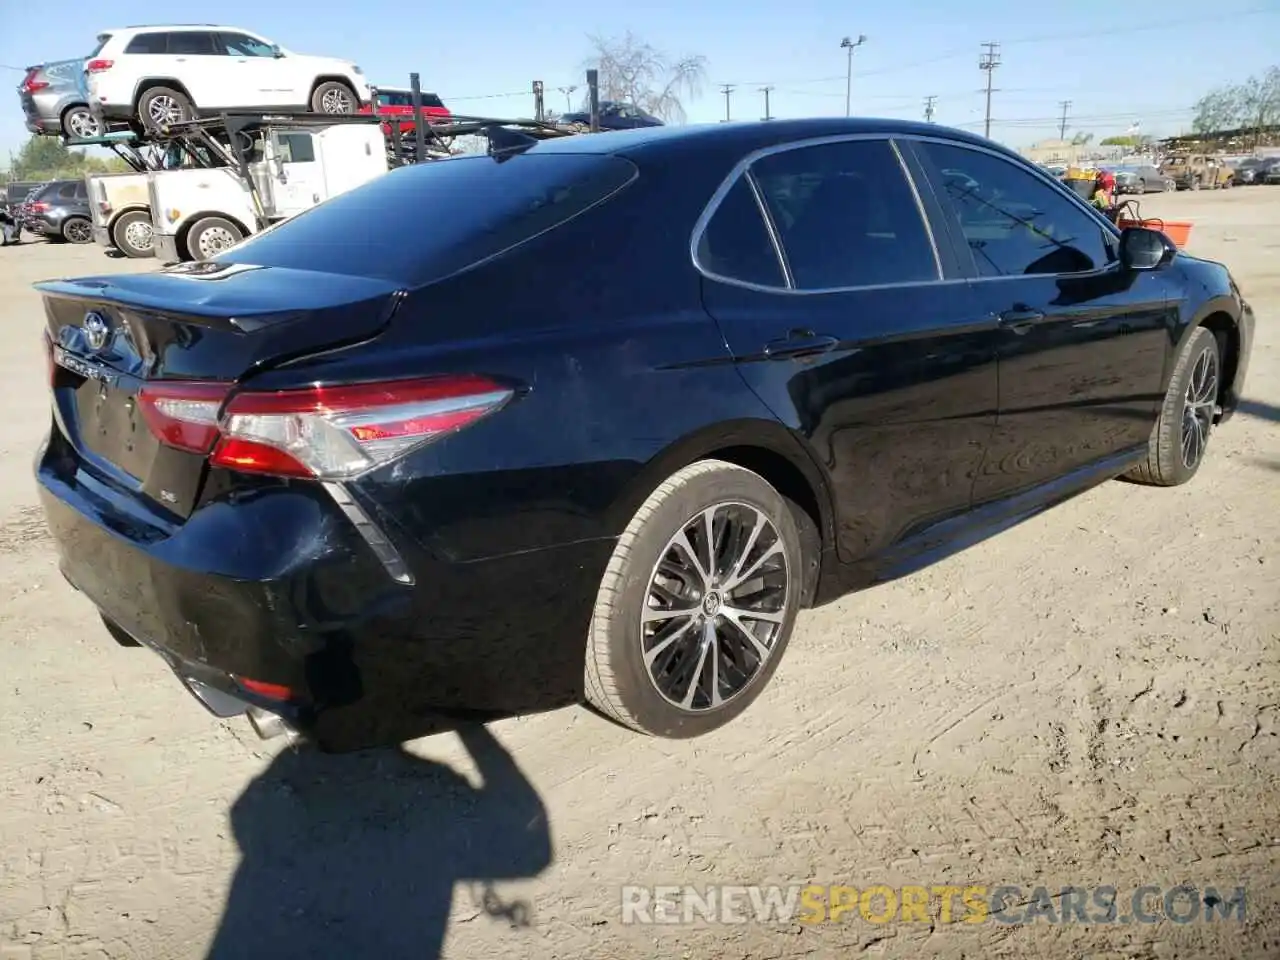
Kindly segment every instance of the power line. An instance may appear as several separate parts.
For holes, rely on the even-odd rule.
[[[982,45],[986,48],[978,67],[987,73],[986,90],[985,128],[984,136],[990,137],[991,115],[991,98],[993,91],[992,83],[994,72],[1000,65],[999,46],[998,42],[986,42]]]

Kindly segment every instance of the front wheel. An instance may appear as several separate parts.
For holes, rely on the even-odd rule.
[[[236,224],[224,218],[218,217],[208,217],[199,221],[191,227],[186,239],[187,254],[191,260],[207,260],[217,256],[238,243],[244,238],[244,234]]]
[[[1131,479],[1159,486],[1174,486],[1187,482],[1196,474],[1203,460],[1218,408],[1221,362],[1218,342],[1212,331],[1198,327],[1186,344],[1176,363],[1158,419],[1149,442],[1147,461],[1127,474]]]
[[[154,255],[154,235],[150,212],[135,210],[122,214],[112,227],[112,239],[118,249],[129,258],[146,258]]]
[[[357,112],[358,104],[354,93],[344,84],[334,81],[320,83],[313,93],[311,99],[312,112],[326,114],[353,114]]]
[[[802,598],[805,567],[800,529],[787,501],[758,474],[725,462],[707,459],[681,469],[650,494],[619,539],[602,581],[589,631],[584,678],[587,701],[603,714],[641,733],[670,738],[691,738],[722,726],[743,712],[761,692],[775,671],[789,639]]]

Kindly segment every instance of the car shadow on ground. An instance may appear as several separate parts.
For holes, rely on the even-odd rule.
[[[1259,401],[1244,399],[1238,403],[1238,412],[1243,415],[1274,422],[1280,422],[1280,407]]]
[[[229,816],[242,859],[234,877],[221,922],[208,953],[209,960],[294,957],[409,957],[431,960],[440,956],[454,895],[472,899],[476,911],[515,928],[531,925],[531,907],[522,901],[502,902],[492,882],[537,876],[552,860],[551,837],[543,803],[510,755],[485,727],[476,725],[456,731],[473,758],[483,782],[479,788],[447,766],[395,749],[336,755],[286,749],[237,799]]]

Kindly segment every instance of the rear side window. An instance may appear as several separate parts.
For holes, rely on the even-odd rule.
[[[939,279],[939,270],[928,230],[902,166],[887,140],[846,141],[792,149],[762,157],[751,169],[779,235],[797,290],[819,290],[931,281]]]
[[[96,39],[96,44],[92,50],[87,54],[86,59],[92,59],[97,57],[101,52],[103,48],[111,39],[112,35],[104,33],[99,35]]]
[[[143,33],[137,35],[130,40],[125,49],[125,54],[139,54],[162,55],[167,52],[168,34],[164,33]]]
[[[449,275],[552,229],[616,193],[636,178],[636,167],[625,159],[609,155],[531,152],[498,162],[486,156],[463,157],[401,168],[331,199],[240,244],[217,259],[224,263],[244,263],[378,278],[413,286]]]
[[[193,31],[171,33],[168,40],[167,53],[171,55],[195,55],[210,56],[216,54],[214,36],[211,32]]]
[[[770,287],[785,287],[785,280],[779,259],[754,195],[745,177],[740,176],[723,198],[700,236],[696,250],[697,262],[703,270],[720,277]]]
[[[70,182],[61,185],[58,189],[56,195],[59,199],[69,200],[75,198],[78,192],[78,188],[81,184]]]

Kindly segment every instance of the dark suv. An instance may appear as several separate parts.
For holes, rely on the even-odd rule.
[[[81,180],[53,180],[30,196],[23,211],[23,229],[53,240],[82,244],[92,242],[92,223],[86,181]]]
[[[599,106],[599,129],[604,130],[619,130],[660,126],[664,125],[662,120],[631,104],[609,101],[602,101]],[[590,123],[590,111],[580,111],[563,114],[557,119],[560,124],[580,127],[588,127]]]

